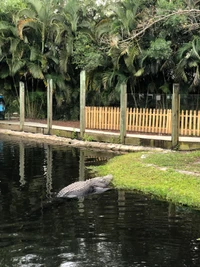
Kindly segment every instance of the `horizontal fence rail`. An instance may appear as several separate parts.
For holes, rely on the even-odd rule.
[[[152,133],[161,134],[165,134],[169,135],[172,131],[171,125],[172,113],[171,109],[165,109],[127,108],[126,126],[126,130],[130,132]],[[90,129],[113,130],[120,131],[120,107],[85,107],[86,128]],[[200,111],[188,110],[180,112],[180,135],[193,136],[200,136]]]

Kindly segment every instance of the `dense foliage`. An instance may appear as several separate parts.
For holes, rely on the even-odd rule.
[[[85,69],[87,73],[87,85],[88,89],[87,104],[110,105],[117,105],[119,98],[119,86],[122,82],[126,82],[128,86],[128,92],[133,98],[128,100],[137,106],[135,93],[154,94],[170,93],[174,82],[180,82],[182,92],[189,94],[190,92],[199,93],[200,77],[200,49],[199,26],[200,18],[199,1],[183,0],[128,0],[114,1],[52,0],[7,0],[1,5],[0,10],[0,92],[5,95],[10,111],[18,109],[18,102],[19,82],[24,81],[27,92],[27,116],[45,116],[46,94],[47,79],[53,79],[54,85],[54,106],[59,108],[65,119],[77,119],[79,112],[79,76],[81,69]],[[39,106],[34,103],[40,102]]]

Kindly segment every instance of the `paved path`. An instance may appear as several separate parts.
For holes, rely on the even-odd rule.
[[[146,139],[159,140],[171,141],[171,136],[161,135],[163,134],[158,135],[146,134],[128,134],[125,136],[129,137]],[[200,137],[192,137],[180,136],[179,139],[180,142],[191,142],[195,143],[199,142],[200,144]],[[80,129],[78,128],[69,127],[54,125],[52,125],[52,128],[55,129],[60,130],[73,131],[80,132]],[[99,133],[109,135],[114,135],[119,136],[119,133],[106,131],[86,129],[86,133]],[[47,128],[47,124],[32,122],[25,122],[24,124],[27,126],[31,126],[41,128]],[[2,124],[19,125],[19,121],[14,121],[0,120],[0,125]]]

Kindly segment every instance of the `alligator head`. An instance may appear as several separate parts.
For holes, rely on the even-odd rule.
[[[95,187],[100,187],[104,188],[108,186],[113,178],[114,177],[110,174],[105,176],[100,177],[96,177],[89,180],[86,180],[86,182],[87,182],[94,186]]]

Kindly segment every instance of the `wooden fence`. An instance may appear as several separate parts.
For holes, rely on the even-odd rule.
[[[182,110],[180,114],[180,135],[191,136],[200,136],[200,111],[192,110],[187,111],[189,110],[184,111]]]
[[[171,134],[172,130],[171,123],[172,114],[171,109],[149,109],[127,108],[126,123],[126,130],[132,132],[152,133],[161,134]],[[109,130],[113,130],[120,131],[120,108],[116,107],[85,107],[86,128],[91,129]],[[180,113],[180,135],[191,136],[200,136],[200,111],[192,111],[194,110],[184,111],[182,110]]]

